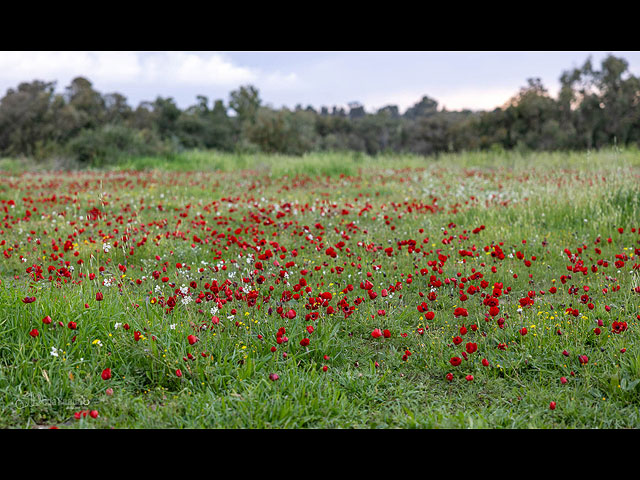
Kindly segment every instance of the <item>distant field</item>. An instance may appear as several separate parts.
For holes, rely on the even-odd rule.
[[[438,157],[316,154],[297,157],[186,152],[169,158],[130,158],[107,170],[61,170],[58,162],[39,164],[17,159],[0,159],[0,426],[15,428],[398,428],[639,428],[640,422],[640,152],[612,150],[599,152],[522,154],[498,152],[442,155]]]

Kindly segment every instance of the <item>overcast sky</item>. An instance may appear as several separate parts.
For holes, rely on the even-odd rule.
[[[87,77],[101,94],[116,92],[123,94],[134,108],[143,100],[154,100],[157,96],[172,97],[182,109],[194,104],[198,94],[227,102],[231,91],[242,85],[252,84],[258,88],[263,102],[276,108],[312,105],[316,110],[323,106],[346,106],[349,102],[359,101],[368,112],[393,103],[403,111],[427,94],[449,110],[487,110],[503,104],[523,86],[529,77],[539,77],[554,97],[559,89],[559,78],[562,71],[581,66],[590,55],[598,69],[603,58],[609,53],[627,59],[633,74],[640,75],[640,52],[330,52],[65,52],[49,51],[45,52],[0,52],[0,97],[23,81],[41,80],[57,82],[57,91],[63,91],[73,78],[81,75]]]

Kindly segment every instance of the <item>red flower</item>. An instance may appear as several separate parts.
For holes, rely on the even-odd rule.
[[[182,373],[180,369],[177,369],[175,373],[177,377],[182,377]]]
[[[551,403],[550,401],[549,407],[551,410],[555,410],[556,408],[556,402],[552,401]]]
[[[580,363],[583,364],[583,365],[588,363],[588,357],[585,355],[579,355],[578,358]]]
[[[452,381],[453,379],[453,375],[452,373],[448,373],[446,376],[446,378],[448,381]]]
[[[453,338],[453,342],[455,345],[459,345],[462,341],[462,338],[459,336],[457,336]]]
[[[304,347],[308,346],[310,342],[311,341],[307,338],[303,338],[300,342],[300,345]]]
[[[457,357],[452,357],[450,360],[451,365],[454,366],[458,366],[460,365],[462,361],[461,358]]]
[[[269,379],[272,381],[276,381],[280,378],[279,377],[277,374],[273,373],[272,373],[269,375]]]
[[[482,361],[482,365],[486,367],[488,367],[489,366],[489,362],[485,357]]]
[[[98,301],[102,301],[103,299],[103,294],[101,292],[97,292],[96,295],[96,300]]]
[[[89,413],[90,416],[95,419],[96,418],[97,418],[99,414],[97,410],[91,410]]]
[[[111,378],[111,369],[109,368],[105,368],[107,369],[104,369],[101,375],[101,376],[103,380],[107,380]]]
[[[190,345],[194,345],[198,340],[194,335],[189,335],[188,337],[188,341]]]
[[[466,351],[470,354],[475,352],[476,350],[477,352],[477,345],[478,344],[469,342],[469,343],[466,344]]]
[[[140,340],[141,336],[142,335],[140,331],[134,331],[134,339],[136,342]]]
[[[520,329],[520,334],[523,336],[527,334],[528,332],[527,328],[525,327],[524,327]]]
[[[29,335],[33,337],[34,338],[38,336],[39,334],[38,330],[35,328],[29,332]]]
[[[28,304],[32,303],[36,301],[36,297],[28,297],[28,296],[23,299],[22,300],[23,303]]]
[[[42,320],[43,323],[46,324],[51,324],[52,322],[52,321],[51,317],[47,315]]]
[[[77,329],[77,323],[73,321],[70,321],[67,326],[68,326],[68,328],[73,330]]]
[[[457,317],[462,316],[466,317],[468,316],[468,312],[465,308],[459,307],[457,307],[454,311],[454,316]]]
[[[386,328],[383,332],[384,339],[385,338],[390,338],[391,336],[391,334],[389,330],[387,329]]]
[[[468,375],[464,378],[468,381],[473,381],[474,378],[473,375]]]

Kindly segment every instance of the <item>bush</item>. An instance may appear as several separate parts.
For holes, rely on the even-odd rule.
[[[120,158],[141,155],[150,155],[164,153],[164,145],[155,134],[147,130],[137,131],[121,125],[112,125],[108,124],[97,129],[84,130],[77,136],[70,140],[67,144],[68,151],[80,163],[96,166],[102,166],[116,163]]]

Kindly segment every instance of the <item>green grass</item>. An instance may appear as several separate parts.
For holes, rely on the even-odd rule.
[[[301,157],[185,152],[170,158],[132,158],[108,170],[84,169],[65,173],[9,159],[0,159],[0,195],[2,216],[0,260],[0,427],[148,428],[639,428],[640,376],[638,326],[640,273],[631,267],[638,261],[640,205],[640,152],[613,150],[587,153],[466,153],[428,157],[312,154]],[[213,279],[259,290],[258,309],[237,298],[219,310],[220,324],[211,328],[211,302],[181,304],[169,313],[152,300],[175,290],[150,275],[164,264],[175,288],[196,281],[192,299]],[[456,288],[442,284],[436,301],[428,300],[430,274],[440,279],[470,277],[475,269],[493,286],[498,281],[513,289],[500,298],[501,315],[508,316],[504,330],[484,319],[487,310],[478,292],[462,303]],[[281,303],[281,295],[304,277],[315,295],[331,291],[335,308],[347,283],[356,287],[347,297],[351,306],[358,295],[366,298],[348,318],[319,309],[319,320],[304,320],[306,297]],[[585,245],[589,248],[579,256],[589,268],[601,257],[611,264],[587,275],[569,272],[565,247],[574,253]],[[437,273],[426,264],[438,256],[409,253],[403,239],[427,250],[440,250],[450,257]],[[263,262],[266,281],[259,285],[245,255],[262,253],[269,247],[275,256]],[[467,341],[479,346],[460,367],[453,367],[448,360],[462,351]],[[535,306],[518,311],[520,297],[557,286],[557,294],[535,295]],[[75,268],[70,277],[49,281],[48,265],[60,269],[66,260]],[[463,323],[479,325],[458,347],[451,344]],[[359,287],[369,271],[378,297],[372,302]],[[496,262],[483,248],[500,242],[507,258]],[[324,251],[342,240],[350,250],[331,260]],[[46,278],[34,283],[24,269],[39,263]],[[279,304],[297,311],[296,318],[284,320],[275,311]],[[436,317],[428,322],[415,307],[425,300]],[[459,250],[474,247],[480,255],[460,263]],[[630,327],[619,335],[611,332],[612,322],[625,319]],[[99,418],[74,419],[75,411],[97,409]],[[537,258],[529,268],[514,256],[517,250]],[[391,339],[372,339],[373,328],[390,329]],[[402,289],[383,299],[379,292],[401,281]],[[285,326],[288,344],[275,344],[276,330]],[[94,206],[106,214],[94,222],[85,217]],[[455,306],[469,308],[469,318],[454,318]],[[579,301],[587,284],[593,311]],[[628,256],[624,268],[614,268],[615,254]],[[260,239],[286,247],[286,255],[268,243],[254,250]],[[289,286],[275,280],[285,268],[289,274]],[[564,313],[569,305],[580,309],[578,318]],[[99,374],[109,366],[113,377],[105,382]],[[598,318],[604,321],[601,336],[593,333]],[[45,314],[63,326],[43,325]],[[200,339],[193,347],[186,340],[191,333]],[[307,348],[298,343],[305,335],[312,340]],[[228,270],[212,269],[223,258]],[[578,354],[590,357],[587,365],[578,363]],[[35,303],[22,303],[24,296],[37,296]],[[114,247],[107,253],[102,250],[103,239]],[[329,270],[337,265],[345,269],[341,276]],[[101,285],[103,278],[113,278],[112,287]],[[571,284],[579,288],[577,296],[567,292]],[[79,324],[76,331],[66,327],[71,320]],[[416,331],[427,323],[429,327],[421,337]],[[34,339],[28,333],[35,327],[41,333]],[[144,337],[136,342],[132,332],[140,331]],[[104,301],[95,301],[97,291],[104,293]],[[178,261],[192,269],[175,268]],[[573,277],[562,285],[561,275]],[[71,239],[67,254],[62,246]]]

